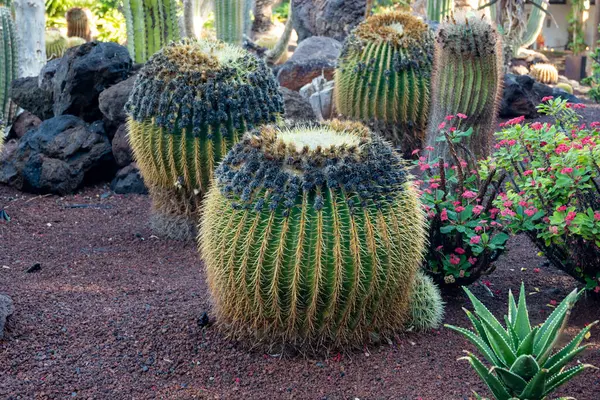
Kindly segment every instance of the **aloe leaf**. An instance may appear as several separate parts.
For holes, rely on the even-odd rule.
[[[510,323],[509,319],[506,315],[504,316],[507,328],[508,333],[511,340],[509,344],[510,344],[514,352],[515,351],[516,351],[520,341],[513,327]]]
[[[486,334],[482,324],[479,318],[473,314],[468,310],[464,308],[463,309],[475,329],[475,331],[485,343],[489,346],[489,341]]]
[[[574,301],[577,297],[577,290],[575,289],[561,302],[546,320],[542,326],[541,325],[540,330],[536,338],[534,348],[538,350],[538,344],[543,340],[547,340],[547,332],[552,326],[556,325],[556,319],[562,319],[567,310],[574,304]]]
[[[485,319],[481,320],[489,340],[490,344],[496,355],[507,367],[511,365],[516,359],[516,355],[512,348],[501,333]]]
[[[583,346],[577,348],[566,355],[553,365],[549,370],[549,375],[551,376],[558,373],[570,362],[587,348],[589,346]]]
[[[565,346],[558,352],[547,360],[543,367],[551,371],[555,368],[555,364],[560,363],[563,358],[565,357],[578,347],[583,340],[585,336],[591,329],[594,326],[599,322],[595,321],[583,329]],[[565,365],[564,363],[560,368]]]
[[[497,332],[501,334],[506,342],[510,341],[509,335],[504,329],[502,325],[496,318],[487,308],[484,304],[475,297],[468,288],[464,287],[464,290],[468,296],[472,303],[476,314],[479,316],[482,321],[487,321],[489,325],[493,326]]]
[[[544,393],[545,396],[550,393],[557,388],[576,376],[588,368],[595,368],[591,365],[587,364],[580,364],[573,367],[553,376],[548,380]]]
[[[493,365],[502,366],[508,366],[502,363],[501,361],[494,353],[487,343],[484,342],[481,338],[471,331],[466,329],[450,325],[445,325],[446,328],[450,329],[462,334],[474,345],[475,345],[485,358],[485,359]]]
[[[530,355],[523,355],[518,357],[514,364],[511,366],[510,371],[516,374],[528,382],[531,379],[539,372],[540,368],[535,358]]]
[[[467,353],[468,356],[461,358],[469,361],[471,365],[477,373],[490,389],[497,400],[508,400],[512,397],[507,391],[503,384],[499,380],[498,378],[491,373],[489,371],[481,361],[471,353]]]
[[[529,333],[529,334],[520,344],[517,350],[517,354],[518,356],[525,355],[529,355],[533,354],[534,348],[534,344],[535,338],[540,328],[536,327]]]
[[[520,340],[522,340],[531,332],[531,328],[526,302],[526,294],[523,282],[521,284],[517,313],[514,327],[517,334]]]
[[[554,348],[557,344],[563,332],[567,325],[568,320],[570,313],[569,308],[562,319],[557,319],[555,325],[550,329],[546,331],[547,339],[540,342],[538,347],[534,349],[534,353],[536,353],[538,361],[543,366],[551,355]]]
[[[514,297],[512,291],[513,290],[509,290],[508,299],[509,307],[508,312],[509,310],[508,316],[509,320],[513,326],[513,328],[516,320],[517,312],[517,308]]]
[[[522,393],[518,396],[520,399],[539,400],[543,399],[545,391],[547,372],[549,372],[545,369],[540,369],[536,375],[531,379]]]
[[[517,394],[523,391],[527,385],[527,381],[522,378],[517,374],[506,369],[502,368],[493,368],[493,371],[497,374],[500,379],[513,394]]]

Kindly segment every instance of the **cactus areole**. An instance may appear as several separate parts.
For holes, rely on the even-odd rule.
[[[328,344],[356,343],[368,338],[370,333],[388,334],[403,328],[410,317],[409,303],[424,244],[424,220],[402,160],[388,144],[359,123],[333,121],[322,125],[277,127],[266,126],[246,135],[227,155],[215,173],[215,183],[207,197],[201,226],[200,245],[207,270],[210,289],[221,323],[239,337],[250,335],[259,341]]]

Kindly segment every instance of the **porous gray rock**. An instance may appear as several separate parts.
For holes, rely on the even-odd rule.
[[[135,82],[136,76],[134,75],[121,82],[114,85],[103,91],[99,96],[99,106],[100,110],[106,119],[112,124],[118,126],[122,124],[126,121],[127,115],[124,109],[124,106],[128,100],[130,93],[132,90]]]
[[[11,129],[9,133],[9,138],[21,138],[29,131],[36,128],[40,125],[42,121],[35,115],[28,111],[25,111],[19,114],[13,123]]]
[[[133,163],[119,170],[116,175],[111,184],[111,190],[118,194],[147,194],[148,192],[136,163]]]
[[[4,333],[7,320],[14,312],[14,307],[12,299],[8,295],[0,294],[0,339],[4,339]]]
[[[38,77],[26,77],[14,80],[11,85],[10,95],[13,102],[23,109],[28,111],[43,120],[49,119],[53,117],[52,93],[41,89],[38,85]]]
[[[292,9],[294,17],[293,22],[293,26],[298,35],[298,41],[301,42],[312,36],[325,36],[333,38],[339,41],[343,41],[350,32],[355,27],[364,19],[367,0],[294,0],[292,3]]]
[[[127,128],[126,124],[120,125],[115,134],[112,141],[112,150],[117,166],[124,167],[130,164],[133,160],[132,152],[129,141],[127,137]]]
[[[315,121],[316,118],[310,103],[307,99],[303,97],[297,92],[284,87],[283,86],[280,90],[283,96],[285,105],[285,118],[292,119],[298,121]]]

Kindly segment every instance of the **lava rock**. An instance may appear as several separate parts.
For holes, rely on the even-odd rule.
[[[128,78],[132,65],[132,61],[126,48],[116,43],[95,41],[69,49],[58,65],[53,79],[54,103],[53,111],[55,116],[70,114],[77,116],[88,122],[96,121],[102,118],[102,114],[99,108],[99,94],[109,87]]]
[[[364,18],[367,0],[296,0],[292,2],[293,22],[293,26],[298,35],[298,41],[301,42],[310,37],[315,36],[325,36],[333,38],[339,41],[343,41],[353,28],[359,24]]]
[[[52,94],[54,91],[54,77],[62,58],[58,58],[50,61],[43,67],[38,77],[38,84],[39,88],[43,90]]]
[[[5,160],[0,167],[0,183],[8,184],[20,190],[35,193],[52,193],[62,195],[72,193],[86,183],[92,183],[112,178],[116,169],[110,143],[104,131],[103,123],[99,121],[89,124],[74,116],[66,115],[52,118],[43,122],[37,129],[29,131],[19,142],[18,146]]]
[[[122,124],[126,121],[127,115],[124,110],[124,106],[128,100],[130,93],[132,90],[135,82],[136,76],[134,75],[125,80],[114,85],[100,93],[99,98],[99,106],[100,110],[106,119],[112,124],[118,126]]]
[[[4,339],[4,332],[7,320],[14,312],[14,307],[12,299],[8,295],[0,294],[0,339]]]
[[[133,163],[118,171],[111,184],[111,190],[118,194],[147,194],[148,192],[136,163]]]
[[[517,76],[510,74],[506,74],[504,78],[504,88],[499,115],[503,118],[510,118],[523,115],[528,118],[534,118],[538,116],[536,107],[540,102],[541,99],[534,93],[533,88],[536,81],[527,75]]]
[[[285,118],[301,121],[315,121],[316,118],[311,105],[308,100],[303,97],[297,92],[281,86],[280,92],[282,93],[285,105]]]
[[[127,128],[126,124],[120,125],[115,134],[112,141],[112,150],[117,166],[124,167],[132,163],[133,159],[132,152],[129,141],[127,137]]]
[[[300,44],[290,59],[280,67],[277,73],[277,78],[281,86],[297,91],[305,85],[309,83],[316,77],[323,74],[328,81],[333,79],[336,63],[341,51],[342,45],[339,41],[331,38],[314,36],[307,39]]]
[[[16,118],[12,125],[11,129],[9,133],[9,138],[16,138],[20,139],[29,131],[38,127],[42,122],[37,116],[28,111],[24,111]]]
[[[10,94],[13,102],[23,109],[28,111],[43,120],[50,119],[53,115],[53,110],[52,101],[53,103],[52,93],[42,90],[38,85],[38,77],[27,77],[17,79],[12,82]]]
[[[29,273],[33,273],[41,271],[41,264],[39,263],[35,263],[24,272]]]

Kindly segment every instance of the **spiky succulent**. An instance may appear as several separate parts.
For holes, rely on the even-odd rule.
[[[177,17],[179,4],[177,0],[124,0],[124,14],[126,19],[127,33],[127,45],[131,56],[136,63],[144,63],[154,54],[170,42],[179,40],[180,36],[178,16]]]
[[[18,72],[18,55],[16,31],[10,9],[0,5],[0,67],[1,71],[0,76],[0,118],[6,126],[11,124],[14,112],[14,106],[11,101],[9,94],[12,81],[17,78]],[[5,132],[0,131],[0,141],[2,141]]]
[[[427,131],[427,144],[435,148],[431,156],[443,156],[447,161],[449,158],[447,141],[438,142],[439,126],[444,121],[446,116],[461,113],[468,116],[462,127],[465,131],[473,127],[473,134],[462,141],[475,156],[487,157],[490,151],[500,100],[502,95],[503,65],[501,38],[494,27],[484,18],[463,15],[448,18],[440,25],[436,34],[434,71],[432,81],[432,108]]]
[[[47,30],[45,34],[45,43],[47,59],[50,60],[63,57],[63,56],[68,48],[68,39],[60,31],[56,30]]]
[[[555,85],[555,88],[560,89],[570,94],[574,94],[573,89],[572,85],[571,85],[567,83],[559,83]]]
[[[201,197],[207,189],[215,166],[244,132],[259,124],[274,122],[283,111],[283,101],[273,74],[263,61],[243,49],[220,42],[185,40],[168,45],[152,57],[140,71],[126,107],[129,117],[129,137],[135,157],[143,177],[153,196],[155,210],[160,215],[184,216],[187,220],[194,214]]]
[[[434,282],[432,278],[426,275],[422,271],[418,271],[416,275],[410,302],[410,321],[408,325],[418,331],[422,331],[439,327],[442,321],[444,309],[443,302],[439,289]]]
[[[431,21],[441,22],[447,17],[451,15],[454,11],[454,0],[427,0],[427,19]]]
[[[371,332],[385,335],[404,327],[410,319],[410,300],[425,241],[424,218],[403,161],[388,144],[359,123],[334,121],[314,126],[263,127],[245,136],[225,158],[215,173],[215,181],[206,199],[199,238],[201,252],[205,261],[210,289],[220,321],[238,337],[249,335],[269,342],[288,341],[296,344],[353,343],[366,339]]]
[[[246,0],[221,0],[215,2],[215,25],[218,39],[231,44],[240,45],[242,44],[247,15],[246,14]]]
[[[546,84],[556,84],[558,81],[558,70],[554,65],[546,63],[539,63],[531,66],[530,71],[530,76],[534,78],[538,82]]]
[[[553,353],[566,326],[571,309],[582,293],[575,289],[559,304],[543,324],[536,326],[531,325],[526,304],[526,293],[522,283],[519,297],[518,306],[510,290],[508,316],[504,316],[505,328],[490,312],[466,287],[464,289],[474,306],[474,313],[464,310],[474,327],[474,331],[449,325],[447,327],[464,335],[482,354],[493,367],[489,368],[473,354],[469,353],[464,359],[468,360],[477,373],[488,386],[496,400],[542,400],[557,388],[591,366],[582,363],[567,369],[567,365],[586,349],[587,345],[580,346],[585,336],[598,321],[592,323],[579,332],[570,342],[557,352]]]
[[[87,9],[78,7],[75,7],[68,10],[66,14],[67,28],[67,37],[79,37],[89,42],[92,38],[92,31],[93,17],[91,12]]]
[[[335,76],[335,104],[339,113],[347,117],[371,123],[373,127],[396,145],[400,145],[405,154],[420,146],[424,136],[430,103],[429,91],[431,70],[433,59],[433,46],[432,33],[427,25],[421,20],[407,13],[394,12],[372,16],[360,24],[345,41],[339,60]]]

